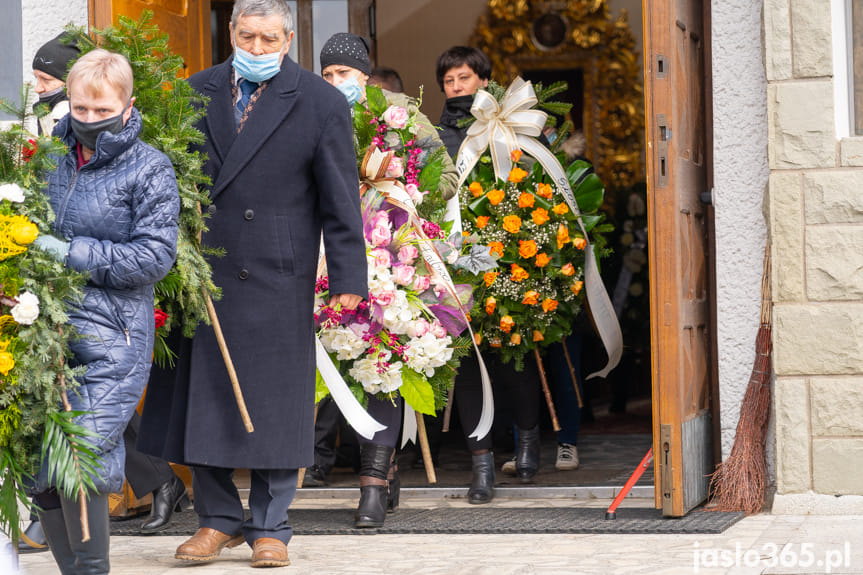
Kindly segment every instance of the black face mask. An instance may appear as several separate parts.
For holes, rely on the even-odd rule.
[[[66,100],[65,86],[60,87],[55,89],[41,94],[39,96],[38,102],[35,103],[33,107],[35,111],[36,106],[44,104],[48,107],[49,111],[54,109],[55,106],[62,101]]]
[[[83,146],[91,150],[95,150],[97,139],[100,133],[106,131],[115,134],[119,133],[123,128],[123,112],[120,115],[102,120],[88,123],[79,121],[70,114],[71,127],[75,135],[78,142]]]

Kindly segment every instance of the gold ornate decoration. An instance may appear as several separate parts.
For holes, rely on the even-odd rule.
[[[489,0],[487,13],[480,18],[470,42],[488,55],[492,63],[492,78],[506,86],[525,70],[582,69],[584,80],[584,134],[587,141],[587,154],[606,186],[612,189],[624,189],[645,179],[643,153],[644,137],[643,90],[641,75],[640,55],[635,52],[635,41],[629,26],[627,13],[623,9],[618,19],[612,19],[606,0],[533,1],[529,0]],[[565,26],[565,39],[558,44],[561,24]],[[551,24],[545,37],[540,27],[546,22]]]

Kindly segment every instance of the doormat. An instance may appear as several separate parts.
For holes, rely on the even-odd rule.
[[[295,535],[427,534],[533,534],[556,533],[588,534],[719,534],[745,516],[742,512],[709,512],[699,508],[680,518],[663,518],[660,510],[648,508],[618,508],[616,520],[605,520],[605,508],[464,508],[408,509],[403,508],[387,516],[385,524],[382,528],[353,529],[354,509],[298,509],[288,512]],[[157,535],[193,535],[198,526],[195,512],[188,511],[173,515],[169,527]],[[145,521],[145,517],[112,522],[112,535],[139,535],[140,525]]]

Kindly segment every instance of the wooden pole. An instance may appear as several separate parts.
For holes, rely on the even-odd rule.
[[[88,511],[86,505],[87,499],[85,490],[82,484],[78,490],[78,498],[80,509],[80,517],[82,533],[82,542],[86,542],[90,540],[89,523]],[[58,379],[60,385],[62,402],[64,407],[64,411],[68,412],[72,411],[71,405],[68,398],[64,372],[62,370],[64,363],[63,357],[61,360],[61,371]],[[73,452],[73,456],[77,462],[78,458],[77,453]]]
[[[298,489],[303,487],[304,478],[306,470],[306,468],[300,468],[298,471],[298,476],[297,487]],[[316,403],[314,407],[314,413],[313,422],[317,423],[316,422],[318,410],[318,403]]]
[[[534,347],[535,356],[542,387],[546,400],[553,426],[554,431],[560,431],[561,429],[557,417],[544,368],[542,362],[538,347]]]
[[[452,406],[454,399],[454,382],[448,392],[447,404],[444,412],[442,424],[442,432],[448,432],[449,430],[450,419],[451,419]]]
[[[213,304],[209,294],[204,293],[207,310],[213,327],[222,356],[228,372],[236,401],[244,425],[248,433],[254,432],[254,428],[247,410],[242,392],[240,387],[235,369]]]
[[[565,358],[570,372],[571,378],[576,394],[579,408],[583,408],[583,403],[581,394],[574,368],[574,366],[567,348],[566,341],[566,337],[563,337],[561,342],[563,349]]]
[[[436,483],[436,476],[430,451],[423,414],[417,411],[415,414],[417,422],[417,428],[420,445],[426,472],[428,481],[432,484]]]

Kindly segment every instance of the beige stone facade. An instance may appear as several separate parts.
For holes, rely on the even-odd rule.
[[[863,137],[837,137],[834,90],[842,89],[834,73],[834,38],[829,3],[819,0],[768,0],[763,3],[765,64],[767,81],[769,180],[767,214],[773,257],[772,275],[775,389],[774,410],[777,505],[813,511],[828,505],[827,497],[848,496],[847,502],[857,506],[863,493],[863,273]]]

